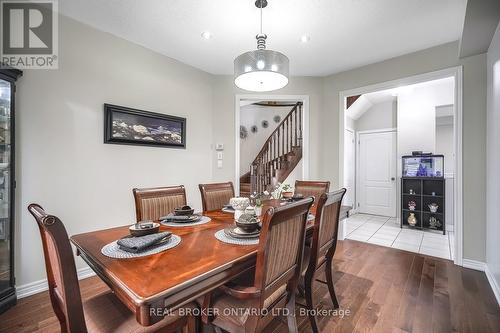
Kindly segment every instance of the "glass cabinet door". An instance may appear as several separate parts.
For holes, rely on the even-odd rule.
[[[11,149],[11,91],[12,87],[10,82],[0,79],[0,293],[7,288],[12,286],[11,276],[12,262],[11,264],[10,235],[10,197]]]

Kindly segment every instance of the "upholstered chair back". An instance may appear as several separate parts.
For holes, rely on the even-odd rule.
[[[186,194],[184,186],[180,185],[180,186],[163,187],[153,188],[141,188],[143,189],[134,188],[133,191],[136,208],[136,215],[137,221],[151,220],[156,221],[174,211],[174,209],[186,205]]]
[[[199,187],[201,194],[203,209],[203,211],[208,211],[219,210],[223,208],[225,204],[229,203],[230,199],[234,197],[234,190],[232,182],[227,182],[225,183],[201,184],[200,183]]]

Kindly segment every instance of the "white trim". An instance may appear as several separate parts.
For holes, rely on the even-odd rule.
[[[472,269],[484,272],[485,270],[486,264],[483,262],[475,260],[463,258],[463,267],[466,268]]]
[[[20,299],[26,297],[48,290],[48,282],[46,278],[41,280],[37,281],[26,284],[20,286],[16,286],[16,290],[17,298]],[[89,267],[85,267],[77,270],[77,274],[78,280],[81,280],[95,275],[95,272]]]
[[[487,264],[485,264],[485,273],[491,287],[493,291],[498,304],[500,305],[500,287],[496,280],[495,279]]]
[[[500,306],[500,287],[496,280],[495,279],[487,264],[484,262],[464,258],[463,261],[463,267],[480,271],[485,273],[486,276],[490,286],[495,296],[497,302]]]
[[[237,94],[235,97],[235,172],[234,186],[236,195],[239,195],[240,163],[240,146],[239,142],[240,138],[239,136],[240,120],[240,100],[249,100],[260,101],[264,100],[279,101],[302,101],[303,105],[302,120],[302,147],[303,153],[302,157],[303,165],[302,176],[303,180],[309,179],[309,164],[310,160],[309,153],[310,155],[309,146],[310,142],[309,131],[309,95],[263,95],[241,94]]]
[[[362,134],[382,133],[387,132],[397,132],[397,128],[386,128],[382,129],[366,130],[360,131],[356,131],[357,135]]]
[[[462,146],[463,132],[463,66],[457,66],[450,68],[394,80],[352,89],[339,92],[339,154],[338,158],[339,164],[339,184],[343,184],[344,144],[345,114],[346,105],[345,98],[349,96],[362,94],[376,91],[396,88],[401,86],[425,82],[452,76],[455,78],[455,110],[454,114],[455,152],[455,171],[454,214],[455,250],[454,263],[459,266],[463,266],[463,170],[462,166],[463,160]]]

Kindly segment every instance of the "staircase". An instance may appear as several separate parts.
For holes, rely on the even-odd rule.
[[[283,183],[302,158],[302,103],[298,102],[281,122],[275,130],[269,137],[256,157],[250,166],[250,171],[240,177],[240,196],[247,197],[254,192],[262,192],[269,189],[278,183]]]

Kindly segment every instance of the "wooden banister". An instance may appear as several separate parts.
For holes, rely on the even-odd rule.
[[[296,153],[296,149],[302,147],[302,102],[297,102],[287,115],[278,125],[263,145],[250,167],[251,192],[262,192],[272,183],[274,178],[279,174],[283,177],[289,174],[291,170],[282,170],[288,168],[292,168],[296,165],[291,166],[288,155]],[[301,158],[302,152],[300,151],[298,158]],[[245,174],[245,179],[248,179],[248,174]],[[283,178],[278,181],[283,181]]]

